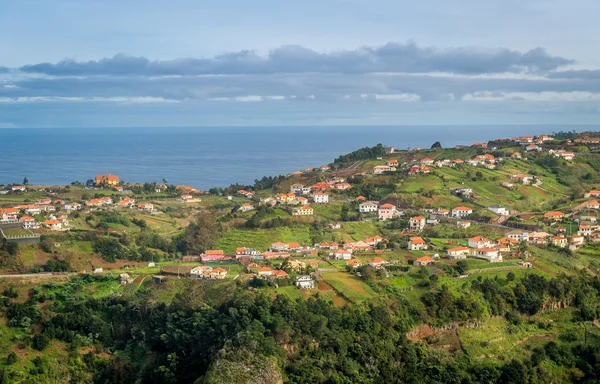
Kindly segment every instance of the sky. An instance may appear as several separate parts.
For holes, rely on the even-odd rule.
[[[223,0],[216,2],[189,0],[0,0],[0,128],[23,127],[83,127],[264,125],[301,126],[307,125],[522,124],[594,124],[600,121],[600,2],[596,0],[428,0],[412,1],[390,0]]]

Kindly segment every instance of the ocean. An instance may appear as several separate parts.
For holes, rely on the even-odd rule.
[[[402,149],[419,147],[428,148],[437,140],[445,147],[505,137],[557,132],[564,130],[575,131],[598,130],[597,126],[543,126],[527,125],[491,126],[377,126],[247,127],[149,128],[91,128],[0,129],[0,140],[2,151],[2,164],[0,168],[0,184],[21,183],[26,176],[30,183],[38,185],[64,185],[76,180],[84,182],[97,174],[110,173],[118,175],[127,182],[160,182],[165,179],[172,184],[184,184],[205,190],[216,186],[225,187],[233,183],[250,184],[264,176],[274,176],[330,163],[338,156],[359,148],[380,143]]]

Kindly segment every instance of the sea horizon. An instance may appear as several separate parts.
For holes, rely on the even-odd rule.
[[[85,182],[96,174],[109,173],[118,175],[125,181],[135,183],[168,181],[173,184],[186,184],[204,190],[214,187],[226,187],[233,183],[250,184],[264,176],[275,176],[330,163],[338,156],[360,148],[380,143],[401,150],[418,147],[425,149],[438,140],[444,148],[501,138],[574,130],[578,132],[599,129],[600,125],[523,124],[519,125],[420,125],[260,126],[139,127],[79,128],[0,128],[0,140],[8,144],[3,152],[9,166],[0,167],[0,184],[20,183],[26,176],[31,184],[52,185],[64,185],[76,181]]]

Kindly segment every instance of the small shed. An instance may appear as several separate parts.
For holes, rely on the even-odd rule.
[[[166,279],[167,277],[163,275],[156,275],[152,277],[152,282],[158,284],[159,284],[163,283]]]

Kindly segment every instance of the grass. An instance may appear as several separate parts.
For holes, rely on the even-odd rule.
[[[372,221],[366,221],[362,222],[347,222],[342,224],[342,229],[341,233],[343,240],[348,241],[359,241],[380,234],[379,228],[376,222]]]
[[[232,228],[226,231],[216,244],[214,249],[221,249],[228,254],[234,254],[236,248],[241,247],[255,248],[259,250],[263,251],[270,247],[274,242],[297,242],[304,245],[310,244],[310,227],[307,225],[297,225],[292,227],[285,227],[266,229],[248,229]]]
[[[374,293],[370,287],[355,276],[344,272],[326,272],[321,274],[322,277],[325,282],[330,285],[340,294],[344,297],[354,302],[360,302],[373,297]]]

